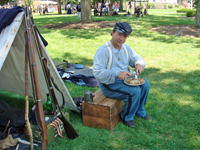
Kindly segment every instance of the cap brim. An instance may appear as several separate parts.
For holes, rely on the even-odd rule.
[[[117,31],[123,34],[128,37],[129,37],[129,35],[118,29],[116,29]]]

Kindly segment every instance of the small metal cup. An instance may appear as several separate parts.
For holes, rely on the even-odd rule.
[[[87,102],[93,102],[93,98],[95,94],[91,91],[85,91],[84,94],[84,101]]]

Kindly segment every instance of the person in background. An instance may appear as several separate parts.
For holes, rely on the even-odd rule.
[[[109,4],[107,0],[105,4],[106,8],[106,12],[109,12],[109,7],[108,6]]]
[[[39,12],[41,16],[43,9],[43,5],[40,4],[39,7]]]
[[[102,3],[100,2],[98,2],[98,11],[101,12]]]
[[[70,2],[68,2],[67,7],[67,14],[71,14],[71,6]]]
[[[114,7],[114,11],[117,12],[117,9],[118,5],[116,1],[115,0]]]
[[[73,2],[72,7],[72,13],[75,14],[76,12],[76,6],[75,2]]]
[[[145,78],[143,84],[136,86],[131,86],[124,83],[124,80],[129,77],[131,77],[129,70],[129,66],[135,68],[136,75],[142,74],[144,70],[145,65],[146,65],[142,57],[138,54],[129,46],[125,44],[127,37],[131,34],[132,30],[129,24],[125,22],[116,23],[111,34],[112,38],[109,42],[99,47],[95,54],[94,58],[93,67],[93,74],[99,83],[99,86],[103,94],[108,97],[116,99],[123,100],[125,104],[123,110],[121,114],[121,118],[125,125],[129,127],[137,127],[134,121],[134,117],[136,116],[140,117],[145,120],[151,120],[152,118],[148,116],[144,108],[145,104],[146,104],[150,88],[150,84]],[[109,61],[112,57],[111,63],[110,65]],[[111,58],[110,53],[112,56]]]
[[[43,15],[45,15],[45,5],[43,8]]]
[[[94,9],[94,16],[98,16],[98,3],[96,3]]]
[[[65,4],[65,9],[64,7],[66,13],[67,11],[67,4]]]
[[[132,13],[132,5],[131,0],[130,0],[128,4],[129,12]]]
[[[78,17],[81,17],[81,5],[79,1],[79,4],[77,6],[77,11]]]
[[[48,8],[46,4],[45,9],[45,13],[48,13]]]

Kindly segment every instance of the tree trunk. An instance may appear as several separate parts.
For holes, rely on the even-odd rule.
[[[134,2],[134,18],[136,14],[136,12],[135,14],[136,8],[136,0]],[[147,1],[147,3],[148,3],[148,2]]]
[[[119,11],[122,12],[123,12],[123,0],[120,0],[120,6]]]
[[[112,0],[110,2],[110,11],[113,11],[113,4]]]
[[[197,6],[195,19],[194,26],[196,28],[200,28],[200,0],[197,0]]]
[[[58,10],[58,14],[62,14],[61,4],[61,0],[57,0],[58,4],[57,2]]]
[[[91,12],[91,0],[81,0],[81,22],[84,23],[91,22],[92,21]]]

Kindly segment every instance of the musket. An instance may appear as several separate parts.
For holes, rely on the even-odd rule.
[[[74,128],[72,126],[67,120],[64,116],[61,110],[64,108],[64,104],[65,102],[63,94],[58,88],[55,83],[54,83],[50,73],[50,69],[48,69],[47,64],[47,60],[43,55],[42,50],[38,36],[39,36],[37,30],[37,29],[34,23],[32,15],[31,14],[31,19],[33,31],[33,33],[36,43],[42,66],[44,74],[49,92],[51,99],[53,102],[55,106],[56,110],[55,112],[61,114],[57,116],[63,123],[65,131],[69,139],[74,139],[79,136],[78,135]],[[54,86],[61,94],[63,98],[63,103],[61,107],[59,106],[57,98],[55,94],[54,89],[52,83],[54,84]]]
[[[48,134],[46,133],[48,132],[45,121],[43,108],[41,95],[40,91],[39,82],[37,71],[36,63],[35,58],[35,54],[33,44],[31,25],[29,13],[29,9],[27,5],[26,7],[25,15],[26,29],[26,39],[28,40],[28,44],[27,48],[29,56],[29,62],[31,63],[30,66],[31,66],[33,75],[31,76],[34,78],[32,78],[35,89],[35,95],[36,111],[39,128],[41,130],[42,134],[42,139],[41,148],[42,150],[46,150],[47,138]]]

